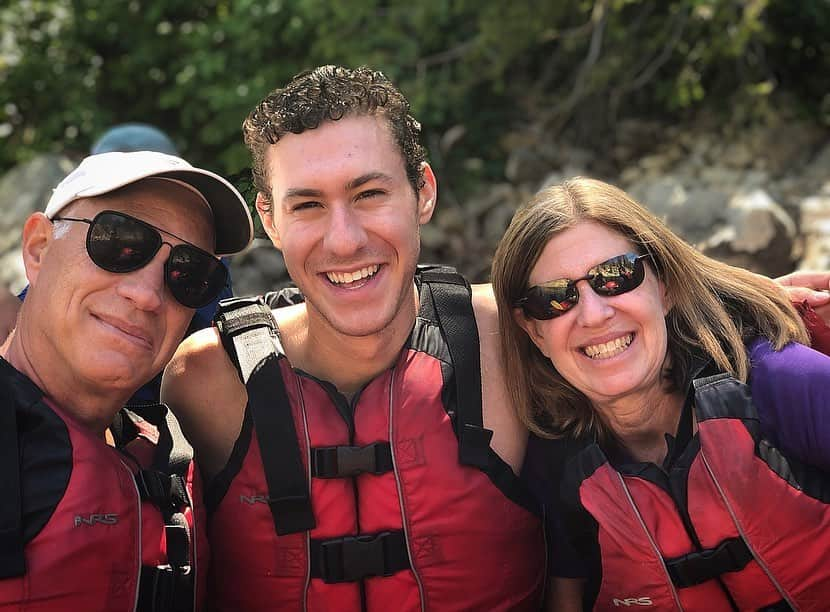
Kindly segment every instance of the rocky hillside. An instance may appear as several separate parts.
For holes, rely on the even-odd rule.
[[[487,280],[491,256],[514,211],[538,189],[574,175],[596,176],[623,187],[669,223],[679,233],[707,253],[722,260],[773,276],[799,268],[830,269],[830,131],[792,118],[779,118],[762,127],[743,129],[699,122],[693,126],[667,126],[655,122],[627,121],[618,127],[615,144],[608,150],[589,151],[530,128],[511,134],[505,144],[511,151],[504,167],[504,182],[482,185],[477,194],[462,202],[442,201],[435,219],[422,231],[422,261],[454,264],[474,281]],[[72,167],[73,160],[48,154],[16,167],[0,181],[0,265],[0,281],[18,289],[25,283],[18,255],[20,227],[30,211],[43,209],[51,187]],[[247,252],[236,257],[232,267],[237,293],[256,293],[288,282],[280,256],[266,240],[258,240]]]

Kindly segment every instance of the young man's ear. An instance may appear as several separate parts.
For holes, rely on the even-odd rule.
[[[512,313],[513,317],[516,322],[525,332],[531,340],[537,347],[544,356],[551,358],[547,352],[543,336],[538,329],[538,320],[527,317],[521,308],[513,308]]]
[[[418,216],[419,224],[423,225],[431,219],[437,204],[437,182],[434,174],[429,164],[425,162],[421,164],[421,179],[423,183],[418,193]]]
[[[29,216],[24,224],[22,237],[21,250],[26,276],[30,285],[35,285],[49,247],[53,239],[53,224],[42,212],[36,212]]]
[[[264,230],[276,248],[281,250],[281,243],[279,233],[274,220],[274,205],[269,197],[261,192],[257,192],[256,201],[255,205]]]

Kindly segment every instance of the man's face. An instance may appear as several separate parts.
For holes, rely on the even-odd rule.
[[[136,271],[118,274],[105,271],[91,261],[84,246],[89,224],[77,222],[56,222],[55,228],[35,263],[27,266],[31,288],[26,300],[26,309],[37,321],[30,327],[38,338],[32,344],[53,352],[51,361],[66,372],[44,372],[45,376],[71,376],[78,384],[100,389],[102,393],[118,390],[131,393],[163,368],[183,336],[193,312],[174,299],[164,282],[164,264],[172,248],[164,243],[151,262]],[[213,224],[208,206],[194,193],[169,181],[145,180],[111,194],[79,200],[62,211],[58,216],[91,219],[103,209],[123,212],[171,233],[209,252],[213,252]],[[162,240],[174,245],[183,241],[162,233]],[[96,415],[81,415],[82,419],[94,419]]]
[[[419,254],[419,226],[429,220],[433,211],[436,193],[435,180],[430,168],[424,165],[424,186],[416,195],[407,179],[403,159],[384,120],[371,115],[326,122],[318,128],[299,134],[288,134],[269,149],[265,160],[272,193],[272,212],[259,211],[266,231],[283,254],[289,274],[306,297],[311,319],[319,316],[325,324],[342,335],[361,337],[379,333],[394,323],[411,324],[414,274]]]

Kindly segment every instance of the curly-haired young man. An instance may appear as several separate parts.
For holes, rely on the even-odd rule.
[[[249,364],[245,356],[258,341],[247,323],[238,326],[228,317],[218,331],[200,332],[184,343],[166,374],[162,393],[176,409],[211,487],[212,602],[217,609],[404,610],[538,610],[544,573],[544,549],[540,523],[517,478],[527,437],[505,397],[496,336],[496,313],[489,290],[471,289],[449,269],[417,271],[420,226],[431,218],[437,198],[437,182],[418,141],[420,128],[402,94],[378,71],[327,66],[296,76],[287,86],[270,94],[246,119],[243,134],[252,153],[259,214],[269,238],[283,254],[290,275],[306,299],[302,304],[274,310],[269,356]],[[243,385],[222,344],[226,345],[242,375]],[[469,328],[460,335],[450,328],[459,322]]]

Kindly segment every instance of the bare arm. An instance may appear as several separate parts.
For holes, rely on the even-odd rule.
[[[208,328],[191,335],[184,341],[165,370],[161,390],[162,401],[167,404],[179,420],[184,434],[193,446],[195,457],[206,482],[213,478],[226,464],[241,430],[247,398],[245,389],[222,346],[215,328]]]
[[[488,285],[473,285],[473,304],[480,340],[480,346],[483,414],[484,426],[494,432],[491,445],[494,451],[513,468],[514,473],[519,474],[523,462],[527,443],[528,432],[518,418],[505,388],[503,364],[499,337],[498,314],[492,287]]]

